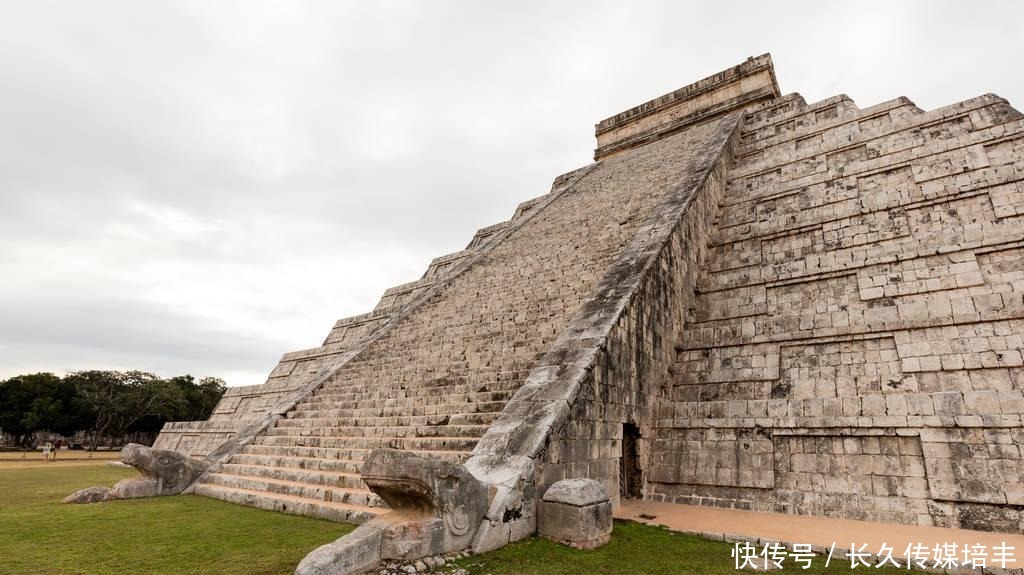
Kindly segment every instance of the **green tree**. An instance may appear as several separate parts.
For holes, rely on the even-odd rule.
[[[84,402],[94,415],[91,428],[92,434],[91,449],[95,450],[101,437],[122,435],[131,431],[136,424],[148,417],[162,418],[166,419],[182,408],[184,397],[178,386],[151,373],[139,371],[118,372],[114,371],[84,371],[71,374],[67,377],[74,382]]]
[[[190,376],[182,376],[174,380],[188,380],[188,383],[179,383],[182,387],[187,399],[187,407],[185,411],[176,415],[182,420],[207,420],[222,397],[226,389],[225,383],[222,379],[214,377],[204,377],[197,382]]]
[[[187,402],[181,388],[171,381],[158,378],[152,374],[141,372],[128,372],[129,378],[118,397],[110,433],[112,435],[122,435],[134,431],[159,431],[159,426],[155,429],[140,429],[140,424],[147,419],[158,420],[161,427],[163,422],[174,418],[175,414],[184,410]]]
[[[122,435],[133,432],[157,433],[167,421],[207,419],[225,391],[223,379],[209,377],[197,380],[189,374],[164,380],[151,373],[139,371],[124,372],[93,370],[72,373],[62,378],[48,372],[17,376],[0,382],[0,429],[14,436],[19,445],[27,445],[33,433],[40,431],[51,431],[66,436],[82,430],[91,430],[91,448],[95,450],[101,438]]]
[[[203,420],[207,419],[226,389],[222,379],[209,377],[197,381],[192,375],[184,375],[171,378],[167,380],[168,384],[177,388],[177,392],[181,394],[181,401],[173,402],[171,411],[151,414],[137,421],[129,430],[153,433],[159,432],[166,421],[182,421]]]
[[[65,377],[75,385],[84,405],[86,405],[92,415],[92,420],[90,429],[92,433],[91,450],[95,450],[100,436],[105,435],[112,424],[114,415],[113,408],[116,402],[123,376],[117,372],[92,370],[72,373]]]
[[[26,445],[34,433],[41,431],[49,431],[63,435],[72,433],[85,426],[90,417],[87,406],[82,403],[73,384],[51,373],[38,373],[16,376],[0,383],[0,428],[14,436],[19,445]]]

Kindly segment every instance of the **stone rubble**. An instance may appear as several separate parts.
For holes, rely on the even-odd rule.
[[[407,575],[417,573],[434,573],[448,575],[467,575],[467,570],[450,564],[454,561],[470,557],[468,553],[461,552],[442,555],[430,556],[410,562],[387,562],[377,571],[378,575]]]

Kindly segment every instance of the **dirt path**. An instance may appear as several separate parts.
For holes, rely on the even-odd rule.
[[[55,461],[43,462],[41,452],[29,452],[24,455],[20,452],[0,452],[0,471],[8,469],[17,469],[47,467],[64,467],[88,465],[104,465],[119,459],[119,452],[97,452],[90,458],[88,452],[74,451],[60,451]]]
[[[884,543],[894,550],[893,557],[902,557],[909,544],[921,544],[930,550],[941,544],[956,543],[961,550],[964,545],[982,544],[988,549],[990,567],[995,546],[1002,544],[1013,546],[1016,562],[1007,566],[1024,566],[1024,535],[1007,534],[945,528],[913,526],[827,518],[766,513],[673,504],[633,501],[625,501],[616,513],[616,517],[664,526],[672,530],[714,536],[724,536],[729,540],[758,540],[777,541],[788,544],[810,544],[826,548],[835,544],[837,549],[849,549],[853,545],[860,549],[864,543],[871,552],[877,552]]]

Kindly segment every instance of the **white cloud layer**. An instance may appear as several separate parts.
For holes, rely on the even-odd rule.
[[[1024,108],[1024,78],[1018,67],[1024,33],[1024,4],[1012,2],[714,2],[157,2],[119,1],[57,2],[0,1],[0,378],[32,370],[123,368],[223,376],[231,385],[260,383],[283,352],[318,345],[335,319],[368,311],[386,287],[418,278],[432,257],[463,248],[476,229],[509,218],[517,203],[546,192],[554,176],[589,162],[596,121],[761,53],[772,51],[783,92],[798,91],[811,101],[846,92],[863,107],[904,94],[926,110],[992,91]]]

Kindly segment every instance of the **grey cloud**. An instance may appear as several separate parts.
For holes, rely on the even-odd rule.
[[[903,95],[928,109],[993,91],[1024,107],[1024,79],[1016,73],[1024,11],[1017,3],[893,2],[824,3],[676,2],[140,2],[125,0],[82,3],[0,1],[0,377],[28,368],[131,367],[232,376],[232,383],[256,383],[282,352],[317,345],[336,318],[368,311],[385,287],[417,278],[432,257],[462,248],[477,228],[507,219],[517,203],[546,192],[554,176],[589,162],[596,121],[767,50],[772,52],[783,91],[800,91],[810,101],[844,91],[864,106]]]
[[[5,364],[16,367],[38,365],[37,346],[43,341],[54,354],[53,363],[43,369],[57,371],[117,367],[158,371],[169,375],[190,371],[197,376],[230,372],[245,372],[258,366],[269,370],[273,364],[267,359],[279,357],[284,341],[245,336],[245,345],[238,345],[237,334],[221,331],[185,313],[175,313],[157,306],[118,299],[103,300],[98,298],[82,302],[31,302],[31,308],[15,309],[5,306],[3,330],[0,334],[0,345],[4,350],[2,359]],[[115,358],[96,363],[96,356],[109,354],[111,349],[134,359],[137,364],[121,363]]]

